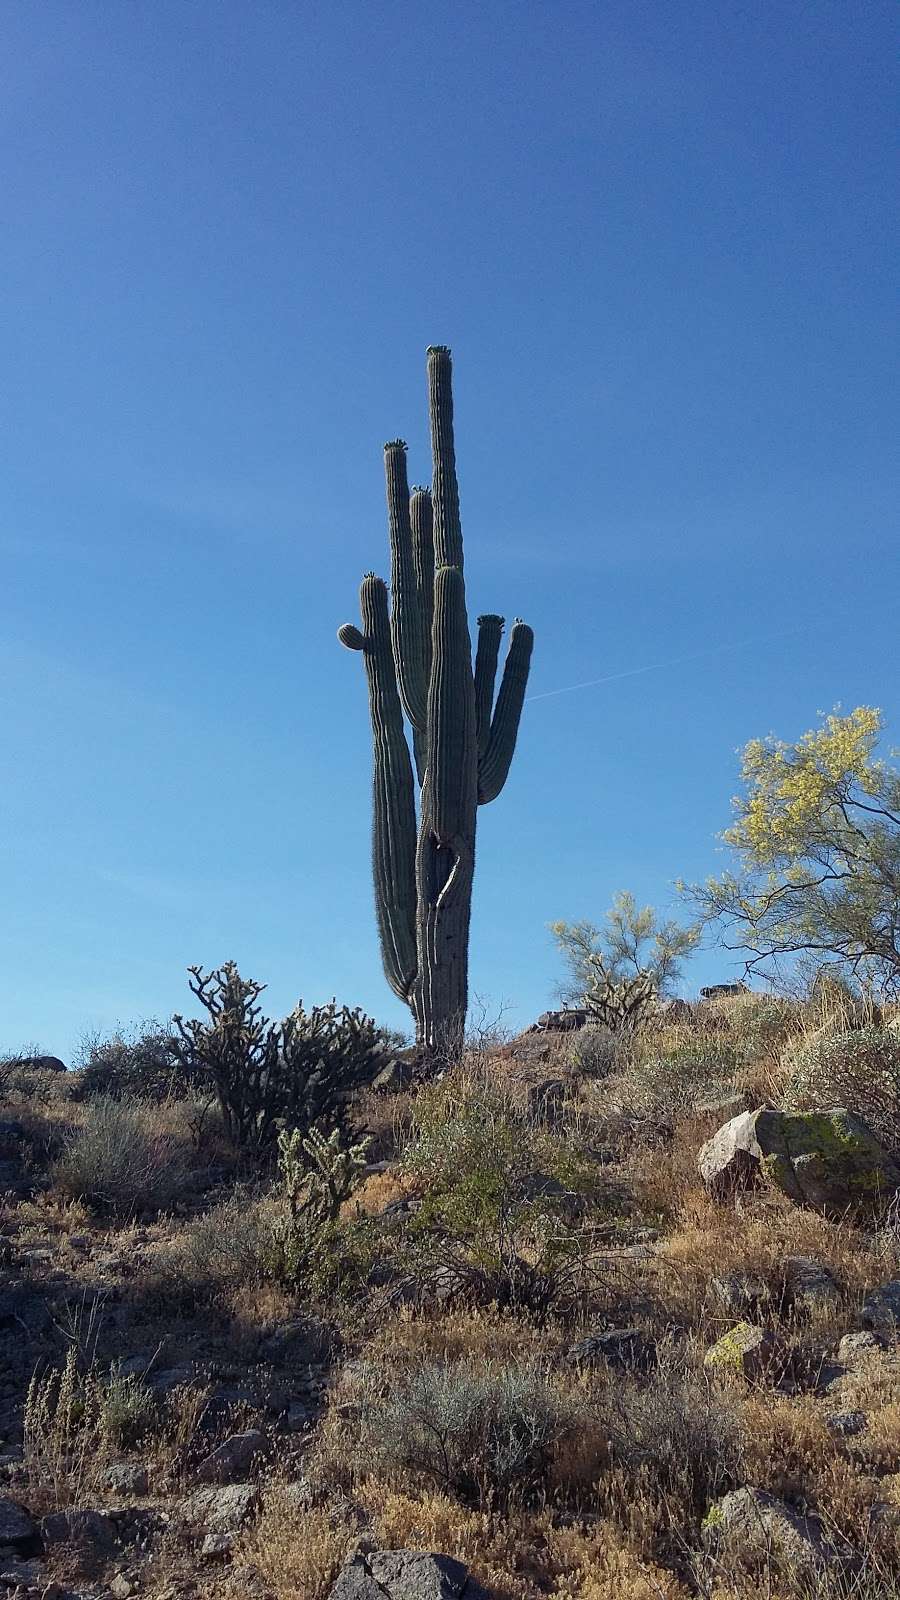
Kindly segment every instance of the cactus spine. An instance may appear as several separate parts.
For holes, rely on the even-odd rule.
[[[394,992],[409,1004],[415,1018],[417,1042],[428,1050],[451,1049],[462,1036],[467,1005],[468,944],[478,805],[495,799],[504,786],[514,752],[533,644],[532,629],[518,620],[513,627],[499,691],[494,693],[504,618],[491,614],[480,617],[474,671],[467,615],[453,429],[450,351],[432,346],[427,357],[433,472],[432,490],[407,488],[406,445],[398,439],[384,446],[391,563],[391,607],[384,582],[370,573],[363,580],[360,596],[361,628],[346,623],[337,634],[344,646],[362,653],[367,677],[373,740],[373,869],[377,915],[385,973]],[[412,732],[413,757],[420,790],[417,820],[413,764],[405,732],[404,713]]]

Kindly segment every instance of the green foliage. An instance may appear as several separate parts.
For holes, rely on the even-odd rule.
[[[589,1199],[596,1184],[596,1172],[569,1141],[536,1124],[484,1082],[457,1084],[451,1077],[423,1091],[415,1103],[412,1134],[403,1158],[406,1166],[423,1177],[424,1196],[411,1230],[429,1256],[429,1251],[461,1281],[477,1274],[482,1296],[541,1318],[574,1293],[576,1283],[588,1269],[571,1226],[573,1217]]]
[[[218,1098],[227,1134],[240,1149],[263,1152],[274,1145],[280,1130],[344,1127],[350,1094],[373,1078],[384,1061],[383,1040],[375,1023],[358,1009],[338,1008],[335,1002],[305,1011],[301,1002],[282,1022],[269,1022],[257,1001],[266,986],[242,978],[234,962],[227,962],[220,968],[205,974],[200,967],[190,967],[190,987],[208,1015],[200,1019],[173,1018],[178,1032],[177,1053],[186,1073],[208,1085]]]
[[[336,1127],[327,1138],[314,1129],[304,1136],[298,1130],[282,1131],[278,1138],[279,1168],[281,1183],[280,1204],[263,1256],[267,1275],[293,1290],[306,1286],[323,1297],[340,1288],[366,1256],[362,1237],[369,1229],[339,1222],[341,1207],[351,1197],[364,1172],[368,1140],[348,1145]]]
[[[777,974],[779,962],[803,955],[833,961],[858,983],[887,995],[900,994],[900,774],[874,755],[883,725],[879,710],[860,706],[846,716],[833,714],[792,744],[772,738],[752,740],[743,750],[741,774],[745,792],[735,800],[736,820],[723,836],[737,857],[736,869],[685,890],[706,922],[719,924],[726,947],[747,951],[747,969]]]
[[[52,1168],[52,1181],[58,1194],[83,1200],[96,1209],[121,1216],[164,1210],[183,1192],[190,1175],[186,1154],[178,1139],[161,1128],[156,1110],[145,1102],[100,1096],[90,1102],[83,1123],[68,1136],[63,1152]]]
[[[662,920],[651,906],[639,908],[632,894],[624,890],[616,896],[601,928],[588,921],[551,923],[551,930],[563,955],[570,976],[564,998],[597,1010],[600,1020],[606,1022],[605,1008],[615,1017],[617,998],[624,1000],[628,990],[620,987],[641,981],[641,988],[634,991],[635,1013],[639,1008],[646,1010],[650,992],[666,996],[681,979],[684,962],[699,942],[699,930],[682,926],[672,919]],[[638,1001],[644,987],[648,994]]]
[[[804,1041],[790,1056],[790,1075],[784,1091],[786,1109],[804,1111],[823,1111],[840,1106],[860,1116],[888,1150],[900,1154],[900,1036],[890,1029],[870,1027],[834,1034],[827,1034]]]
[[[413,1475],[468,1503],[485,1507],[509,1507],[512,1502],[536,1498],[544,1487],[555,1454],[585,1428],[585,1411],[555,1389],[537,1367],[528,1363],[507,1364],[450,1359],[442,1361],[423,1361],[405,1371],[391,1374],[366,1407],[363,1449],[387,1471]]]

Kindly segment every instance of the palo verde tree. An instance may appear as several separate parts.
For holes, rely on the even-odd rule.
[[[369,572],[360,590],[361,626],[343,624],[337,636],[347,648],[361,652],[367,676],[373,740],[373,862],[376,909],[385,972],[391,989],[412,1008],[418,1044],[429,1049],[450,1048],[462,1034],[467,1006],[468,943],[473,879],[477,806],[494,800],[503,788],[514,752],[533,644],[533,630],[518,619],[513,625],[499,692],[494,693],[504,618],[492,614],[479,617],[477,649],[473,668],[463,570],[463,551],[454,445],[450,350],[434,346],[426,353],[433,467],[432,489],[408,488],[405,442],[391,441],[384,448],[391,560],[391,604],[384,581]],[[412,758],[405,730],[404,712],[412,731]],[[420,788],[417,819],[413,763]]]
[[[900,774],[875,754],[883,724],[879,709],[862,706],[845,715],[833,714],[792,744],[770,737],[749,742],[742,754],[743,794],[735,800],[736,819],[722,837],[737,856],[736,870],[685,890],[707,922],[719,922],[726,946],[747,952],[747,971],[776,972],[780,961],[801,956],[832,964],[864,986],[889,996],[900,994]]]
[[[610,984],[619,985],[645,978],[657,995],[664,996],[671,993],[681,978],[684,962],[696,948],[700,935],[698,928],[684,926],[672,919],[661,919],[652,906],[639,907],[633,893],[622,891],[616,894],[601,928],[587,920],[571,924],[560,921],[550,925],[550,929],[565,960],[570,979],[563,990],[565,1001],[586,1004],[591,996],[604,993]]]

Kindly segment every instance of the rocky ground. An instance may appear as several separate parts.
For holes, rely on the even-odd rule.
[[[508,1044],[485,1040],[433,1086],[403,1088],[402,1078],[362,1097],[354,1116],[371,1138],[364,1175],[315,1267],[293,1282],[270,1248],[279,1226],[277,1181],[230,1150],[214,1115],[187,1098],[154,1103],[149,1113],[157,1164],[135,1173],[130,1203],[74,1194],[66,1153],[94,1115],[73,1074],[22,1064],[5,1075],[0,1134],[0,1595],[61,1600],[187,1600],[191,1596],[318,1600],[614,1600],[828,1596],[868,1600],[900,1594],[900,1206],[892,1197],[900,1179],[883,1125],[808,1122],[804,1139],[782,1109],[791,1062],[818,1026],[809,1013],[748,998],[659,1021],[640,1042],[534,1032]],[[159,1171],[179,1178],[159,1209]]]

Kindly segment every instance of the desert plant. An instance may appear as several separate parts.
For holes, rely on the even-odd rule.
[[[362,653],[368,682],[374,757],[373,861],[377,918],[386,977],[394,992],[411,1007],[419,1046],[432,1050],[456,1045],[462,1037],[468,998],[468,950],[477,806],[494,800],[504,786],[514,751],[533,644],[532,628],[515,621],[496,704],[494,690],[504,620],[496,615],[480,616],[474,670],[467,617],[453,430],[450,351],[444,347],[430,347],[427,357],[433,466],[433,490],[407,489],[406,444],[398,440],[385,445],[393,604],[390,617],[386,584],[372,573],[365,575],[360,594],[362,629],[347,623],[338,632],[344,646]],[[411,726],[415,764],[421,788],[418,840],[412,764],[403,721],[404,710]]]
[[[723,927],[726,947],[747,951],[746,970],[778,974],[779,964],[792,965],[800,955],[831,963],[853,982],[889,997],[900,994],[900,773],[874,754],[884,726],[878,709],[861,705],[845,716],[834,712],[792,744],[772,737],[750,741],[742,753],[743,794],[735,802],[736,820],[722,837],[736,855],[736,870],[686,889],[705,922]]]
[[[82,1504],[96,1492],[101,1471],[116,1451],[132,1446],[145,1434],[155,1415],[153,1397],[137,1377],[122,1374],[116,1366],[104,1376],[93,1359],[83,1369],[76,1344],[70,1343],[62,1369],[36,1370],[24,1399],[23,1468],[33,1492],[58,1507]]]
[[[98,1209],[122,1215],[166,1209],[184,1189],[189,1177],[189,1166],[182,1145],[161,1127],[155,1109],[143,1102],[100,1095],[89,1103],[83,1123],[69,1133],[64,1150],[52,1168],[53,1185],[59,1194],[71,1199],[79,1199]]]
[[[427,1274],[430,1266],[483,1301],[520,1310],[539,1322],[585,1295],[595,1274],[595,1263],[573,1227],[574,1219],[588,1201],[597,1182],[596,1169],[565,1139],[540,1125],[482,1077],[467,1078],[460,1071],[421,1092],[414,1106],[412,1127],[403,1157],[406,1168],[421,1177],[424,1194],[410,1231],[419,1249],[418,1272]]]
[[[302,1002],[280,1023],[267,1020],[258,1001],[266,985],[242,978],[234,962],[227,962],[220,968],[205,974],[199,966],[189,968],[191,989],[206,1011],[206,1018],[173,1018],[178,1032],[177,1052],[186,1070],[197,1080],[206,1081],[217,1096],[228,1136],[242,1149],[261,1151],[273,1145],[280,1128],[298,1128],[305,1133],[314,1127],[328,1131],[345,1123],[349,1095],[362,1084],[371,1080],[384,1060],[384,1045],[379,1028],[360,1011],[338,1006],[334,1002],[305,1011]]]
[[[74,1064],[76,1080],[73,1086],[74,1098],[82,1100],[98,1095],[139,1098],[160,1102],[174,1095],[189,1094],[197,1085],[197,1074],[179,1054],[176,1035],[171,1026],[152,1020],[142,1022],[127,1030],[120,1030],[107,1037],[96,1035],[85,1039]]]
[[[784,1093],[784,1101],[787,1108],[801,1110],[824,1110],[840,1105],[862,1117],[888,1149],[900,1152],[900,1037],[890,1029],[870,1027],[834,1034],[826,1034],[804,1040],[788,1054],[789,1074]]]
[[[684,962],[697,947],[701,933],[697,927],[686,927],[672,919],[663,920],[652,906],[639,907],[634,895],[628,891],[620,891],[614,898],[601,928],[586,919],[569,925],[561,920],[551,924],[550,929],[564,958],[569,974],[569,982],[562,990],[565,1001],[582,1004],[582,996],[594,988],[638,978],[649,978],[657,995],[671,994],[681,976]]]
[[[347,1144],[336,1127],[327,1138],[314,1128],[305,1136],[296,1129],[279,1133],[278,1147],[281,1184],[280,1208],[267,1243],[264,1260],[269,1275],[293,1289],[308,1282],[321,1291],[336,1284],[353,1251],[338,1222],[341,1207],[349,1199],[363,1174],[368,1140]]]
[[[555,1453],[586,1427],[585,1411],[553,1385],[534,1363],[479,1362],[461,1359],[422,1360],[379,1381],[379,1373],[372,1372],[372,1394],[363,1400],[363,1458],[380,1462],[386,1471],[417,1476],[471,1504],[507,1506],[515,1499],[527,1499],[538,1493],[549,1475]]]

